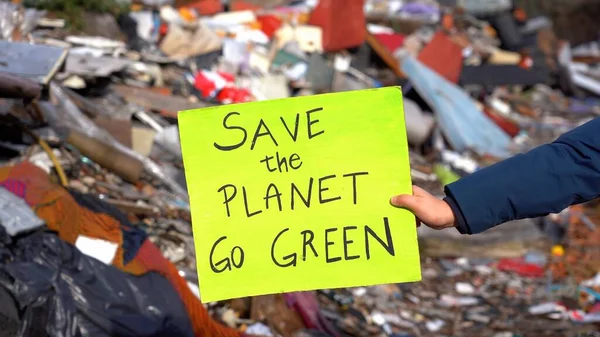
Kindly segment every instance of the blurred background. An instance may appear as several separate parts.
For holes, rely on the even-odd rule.
[[[423,280],[417,283],[272,295],[203,304],[199,293],[188,200],[177,127],[177,111],[220,105],[398,85],[402,87],[413,183],[443,197],[443,186],[502,159],[548,142],[600,114],[600,1],[592,0],[230,0],[19,0],[0,3],[0,336],[294,336],[298,337],[387,336],[598,336],[600,317],[600,209],[596,202],[575,206],[546,217],[510,223],[476,236],[462,236],[455,230],[434,231],[419,227]]]

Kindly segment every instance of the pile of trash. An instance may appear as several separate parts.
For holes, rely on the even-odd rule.
[[[0,1],[0,225],[0,327],[0,336],[341,336],[553,336],[597,331],[600,320],[600,204],[590,203],[514,227],[502,226],[476,238],[487,242],[483,251],[445,231],[440,236],[421,235],[423,281],[419,283],[262,296],[203,304],[199,293],[188,200],[177,127],[177,112],[211,106],[398,85],[402,87],[413,183],[441,196],[443,186],[493,163],[545,143],[600,114],[600,41],[574,45],[557,37],[549,17],[530,17],[512,1],[348,0],[175,0],[117,1],[128,9],[117,16],[84,10],[85,27],[79,29],[43,1]],[[527,244],[513,242],[530,234]]]

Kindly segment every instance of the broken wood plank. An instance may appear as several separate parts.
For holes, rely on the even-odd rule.
[[[166,117],[176,118],[177,112],[187,110],[207,107],[213,105],[213,104],[201,102],[191,102],[184,97],[180,97],[161,94],[154,90],[123,85],[113,85],[112,87],[114,91],[123,96],[125,100],[131,103],[139,105],[145,108],[159,112]]]
[[[112,199],[108,198],[103,200],[112,205],[116,207],[122,211],[126,213],[131,213],[137,215],[142,215],[153,216],[161,212],[158,207],[147,205],[141,205],[134,202]]]
[[[41,94],[41,86],[37,83],[25,78],[22,78],[10,75],[11,74],[0,73],[0,97],[7,98],[18,98],[27,99],[31,100],[37,97]]]

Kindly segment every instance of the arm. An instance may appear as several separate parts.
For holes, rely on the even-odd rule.
[[[454,213],[455,223],[460,232],[464,234],[476,234],[508,221],[519,219],[537,217],[559,212],[571,205],[591,200],[600,196],[600,117],[589,122],[563,135],[552,143],[540,146],[525,154],[520,154],[479,171],[445,187],[446,201]]]

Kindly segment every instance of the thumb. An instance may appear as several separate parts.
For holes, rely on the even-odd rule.
[[[412,195],[398,195],[391,198],[390,203],[394,206],[399,207],[406,208],[412,211],[416,209],[417,208],[419,203],[418,201],[418,197],[416,197]]]
[[[423,189],[418,186],[414,185],[413,185],[412,189],[413,191],[413,195],[419,197],[429,196],[430,194],[430,193]]]

